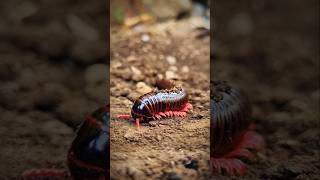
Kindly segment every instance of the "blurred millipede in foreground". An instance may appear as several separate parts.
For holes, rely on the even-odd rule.
[[[131,116],[123,115],[125,116],[118,116],[118,118],[128,118],[128,119],[132,118],[136,120],[136,124],[139,125],[139,122],[147,122],[153,120],[160,119],[163,117],[167,117],[176,116],[185,117],[187,113],[192,107],[188,100],[188,94],[183,89],[174,86],[173,82],[166,80],[157,80],[156,86],[160,89],[143,95],[139,97],[135,100],[134,104],[131,110]]]
[[[109,105],[98,109],[85,119],[78,130],[76,138],[73,141],[69,151],[67,160],[70,173],[66,170],[60,169],[48,169],[30,170],[26,171],[22,174],[22,178],[26,180],[55,180],[70,179],[70,178],[78,180],[87,179],[97,180],[100,179],[109,179],[110,160],[110,156],[109,123]]]
[[[264,148],[264,140],[259,134],[254,131],[254,124],[250,122],[250,117],[251,109],[247,98],[240,93],[240,91],[230,86],[224,82],[213,82],[211,85],[211,111],[210,140],[211,144],[210,149],[210,155],[211,167],[214,174],[220,174],[224,172],[228,173],[230,175],[244,175],[246,172],[246,166],[239,158],[250,159],[254,157],[254,152]]]

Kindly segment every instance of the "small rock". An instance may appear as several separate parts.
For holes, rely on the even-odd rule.
[[[189,67],[188,66],[184,66],[181,68],[181,72],[184,73],[189,73]]]
[[[156,135],[156,140],[159,141],[163,140],[162,139],[162,138],[159,134],[157,137]]]
[[[107,82],[107,74],[108,66],[104,64],[95,64],[88,67],[85,72],[85,79],[86,83],[90,84],[94,84],[103,82]]]
[[[132,80],[136,81],[136,82],[144,80],[144,76],[142,75],[138,75],[136,74],[132,76]]]
[[[167,79],[179,79],[177,74],[175,72],[168,70],[168,72],[167,70],[165,74],[166,78]]]
[[[135,167],[129,166],[131,167],[127,167],[127,174],[130,176],[135,176],[138,172],[138,171]]]
[[[141,95],[136,92],[131,92],[127,97],[131,102],[132,100],[132,102],[136,100],[136,98],[137,98]]]
[[[114,69],[112,70],[117,69],[122,66],[122,63],[119,61],[113,60],[115,61],[111,61],[111,69]]]
[[[124,89],[120,92],[120,96],[127,97],[129,95],[130,91],[127,87],[126,89]]]
[[[141,36],[141,40],[144,42],[149,42],[150,40],[150,36],[148,34],[144,34]]]
[[[33,15],[39,10],[39,7],[34,3],[26,1],[26,2],[19,3],[19,5],[15,7],[15,9],[11,11],[9,11],[10,13],[8,14],[9,18],[15,21],[15,22],[19,22],[24,19]]]
[[[117,74],[122,78],[125,80],[129,81],[129,79],[130,81],[133,75],[129,68],[127,68],[121,71],[118,71]]]
[[[158,79],[163,79],[165,77],[161,74],[159,74],[157,75]]]
[[[156,127],[158,123],[156,122],[158,121],[150,121],[148,122],[149,126],[154,127]]]
[[[132,69],[133,74],[137,75],[141,75],[142,74],[140,70],[137,68],[133,66],[131,66],[131,71]]]
[[[173,71],[177,71],[179,69],[175,66],[171,66],[167,69]]]
[[[152,91],[152,88],[148,86],[148,85],[143,82],[138,82],[136,86],[138,92],[142,94],[144,94],[148,93]]]
[[[197,170],[198,168],[198,161],[196,160],[192,160],[188,162],[185,164],[185,166],[186,168],[193,169]]]
[[[67,17],[67,23],[73,34],[80,38],[90,41],[95,41],[99,39],[99,33],[97,29],[89,24],[79,17],[73,14],[72,14],[68,16]]]
[[[167,56],[166,58],[167,62],[171,65],[174,65],[176,62],[176,58],[173,56]]]
[[[137,58],[134,56],[128,56],[126,59],[127,62],[132,62],[137,61]]]

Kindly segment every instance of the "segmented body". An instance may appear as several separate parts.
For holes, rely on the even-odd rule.
[[[132,108],[131,111],[132,118],[136,119],[140,119],[140,121],[148,121],[156,119],[160,119],[161,117],[174,116],[185,116],[187,111],[192,108],[192,107],[188,100],[188,95],[185,91],[180,88],[175,88],[168,90],[168,89],[156,91],[143,95],[136,99]]]
[[[33,180],[56,179],[70,179],[70,175],[74,179],[109,179],[110,159],[110,154],[109,150],[110,146],[109,133],[109,105],[98,109],[92,113],[92,115],[87,117],[78,130],[77,135],[72,144],[68,153],[68,160],[67,160],[70,173],[66,170],[58,169],[48,169],[30,170],[23,173],[22,176],[23,179]]]
[[[76,137],[73,142],[68,155],[68,164],[71,174],[74,179],[97,179],[103,177],[109,177],[108,173],[110,168],[110,156],[109,149],[110,145],[109,134],[109,106],[100,108],[94,112],[83,122],[78,131]]]
[[[211,159],[211,163],[214,173],[221,173],[224,171],[232,175],[238,174],[243,175],[246,171],[246,166],[238,157],[247,158],[252,158],[253,156],[252,150],[259,150],[265,145],[262,137],[254,131],[253,125],[250,121],[250,115],[251,109],[247,98],[238,90],[228,85],[224,82],[214,82],[213,84],[211,100],[211,124],[210,128],[211,134],[210,138],[211,144],[211,149],[210,153]]]

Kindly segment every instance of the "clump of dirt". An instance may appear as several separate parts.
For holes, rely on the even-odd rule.
[[[111,34],[112,39],[111,44],[112,49],[110,77],[111,81],[111,95],[110,99],[111,111],[111,127],[110,131],[111,141],[111,179],[153,179],[157,178],[170,179],[203,179],[209,176],[209,135],[210,120],[209,87],[209,37],[202,39],[196,39],[197,32],[190,31],[190,32],[173,35],[169,33],[157,33],[146,30],[141,33],[122,33],[121,37],[115,33]],[[193,111],[188,114],[186,118],[168,118],[145,123],[138,127],[133,123],[127,120],[115,118],[116,116],[125,114],[130,115],[133,100],[151,90],[155,89],[156,80],[162,78],[173,79],[176,84],[186,90],[189,95],[190,102],[193,106]],[[150,27],[156,29],[159,27],[155,25]]]

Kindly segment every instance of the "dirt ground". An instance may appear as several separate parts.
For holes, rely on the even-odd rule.
[[[320,170],[319,111],[319,35],[319,16],[317,16],[319,8],[317,1],[309,1],[303,4],[296,1],[244,1],[239,7],[238,3],[226,2],[217,2],[215,9],[215,32],[213,36],[211,78],[218,80],[226,80],[230,83],[241,88],[251,98],[253,109],[252,119],[257,123],[257,131],[263,135],[266,141],[267,147],[263,153],[259,153],[256,162],[249,163],[249,170],[246,179],[320,179]],[[217,177],[214,179],[230,179],[226,177]]]
[[[203,179],[208,176],[209,152],[209,127],[210,123],[209,104],[209,36],[202,39],[196,39],[198,33],[191,28],[187,28],[189,21],[177,23],[173,21],[149,26],[142,32],[135,33],[111,32],[111,65],[110,74],[111,82],[110,86],[111,124],[110,134],[111,138],[111,179]],[[114,117],[125,114],[130,115],[133,100],[155,88],[155,83],[158,78],[171,78],[188,92],[193,111],[185,118],[169,118],[142,124],[139,128],[133,123],[125,119],[119,119]],[[184,32],[179,32],[175,30],[177,26],[185,26]],[[169,29],[165,34],[162,30],[163,26]],[[149,41],[145,40],[147,35]]]
[[[36,168],[66,168],[66,157],[71,142],[75,135],[74,131],[79,123],[90,113],[99,107],[104,105],[106,101],[107,70],[108,66],[106,61],[107,57],[106,5],[105,1],[91,1],[89,5],[86,0],[75,3],[71,0],[57,1],[26,1],[15,0],[1,2],[0,11],[1,20],[0,27],[0,79],[1,83],[0,94],[0,138],[0,179],[16,179],[23,171]]]

